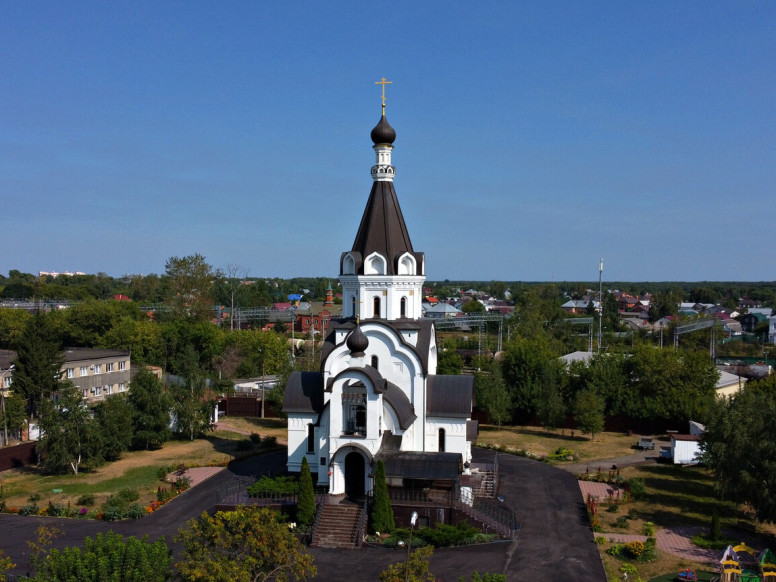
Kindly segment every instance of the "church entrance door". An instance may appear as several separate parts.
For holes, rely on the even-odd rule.
[[[363,456],[357,452],[350,452],[345,458],[345,492],[347,497],[351,499],[361,499],[365,494],[365,461]]]

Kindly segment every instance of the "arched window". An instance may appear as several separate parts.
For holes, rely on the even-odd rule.
[[[355,274],[355,261],[353,257],[348,254],[343,261],[342,270],[345,275],[351,274]]]
[[[407,299],[406,297],[402,297],[400,301],[400,316],[401,318],[405,318],[407,317],[406,312],[407,303]]]
[[[445,430],[444,428],[440,428],[438,432],[438,451],[441,452],[445,452]]]
[[[356,307],[356,297],[352,295],[351,300],[351,314],[352,318],[357,316]]]
[[[377,370],[378,368],[378,363],[379,361],[377,356],[375,355],[374,354],[371,358],[371,366],[375,369]]]
[[[380,298],[379,296],[375,296],[373,300],[373,317],[375,318],[379,318],[381,313],[380,306]]]
[[[314,424],[310,423],[307,426],[308,431],[307,432],[307,453],[315,453],[315,440],[314,431],[315,429]]]

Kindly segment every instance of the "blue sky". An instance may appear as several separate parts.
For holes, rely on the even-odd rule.
[[[254,277],[337,276],[339,255],[352,244],[371,185],[370,169],[374,159],[369,133],[380,117],[380,77],[387,77],[387,117],[398,133],[392,160],[397,169],[395,184],[415,249],[426,253],[428,279],[556,281],[597,279],[599,258],[604,257],[604,280],[775,280],[776,144],[776,2],[380,2],[167,2],[3,2],[0,8],[0,270],[161,273],[167,257],[201,253],[213,266],[241,265]]]

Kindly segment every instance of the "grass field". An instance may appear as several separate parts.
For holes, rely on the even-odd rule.
[[[591,462],[598,460],[614,458],[631,454],[637,451],[633,448],[637,441],[638,437],[624,435],[623,433],[605,433],[597,434],[594,440],[588,435],[581,435],[577,430],[572,437],[572,432],[568,430],[562,431],[558,430],[550,431],[534,427],[498,427],[494,425],[480,425],[479,429],[478,444],[489,445],[498,445],[520,449],[539,455],[549,455],[561,447],[573,450],[579,457],[579,462]]]
[[[28,503],[29,498],[35,494],[40,495],[39,507],[43,507],[50,502],[75,506],[77,498],[85,494],[94,494],[96,508],[111,494],[125,488],[136,489],[140,494],[139,504],[148,505],[155,497],[157,487],[161,484],[156,475],[160,468],[182,465],[197,466],[212,464],[224,464],[237,456],[245,455],[246,451],[239,449],[238,441],[246,439],[244,435],[229,431],[213,431],[205,438],[192,441],[169,441],[160,450],[127,452],[117,461],[77,475],[44,475],[32,468],[16,469],[0,473],[0,483],[3,498],[7,506],[18,508]],[[61,493],[52,492],[61,489]]]
[[[267,418],[263,419],[252,417],[220,417],[219,424],[237,432],[245,434],[257,433],[262,437],[274,436],[279,443],[286,443],[287,439],[287,420],[279,418]]]

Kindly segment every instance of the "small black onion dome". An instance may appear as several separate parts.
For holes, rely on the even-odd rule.
[[[382,144],[393,144],[396,138],[396,132],[387,121],[386,117],[383,114],[379,122],[371,132],[371,139],[375,145]]]
[[[346,344],[351,353],[351,356],[358,357],[363,357],[369,344],[369,340],[361,330],[358,324],[355,329],[348,336]]]

